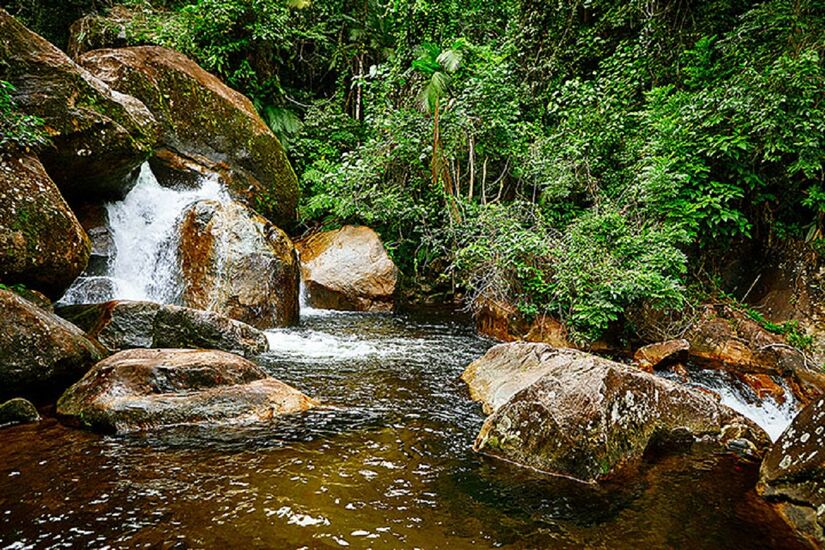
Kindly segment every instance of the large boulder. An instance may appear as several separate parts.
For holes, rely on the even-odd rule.
[[[0,290],[0,390],[0,397],[48,395],[63,389],[83,376],[91,366],[106,355],[105,350],[97,343],[89,339],[81,329],[8,291]]]
[[[85,268],[89,259],[91,246],[89,238],[38,159],[30,154],[8,158],[0,158],[0,281],[7,284],[24,283],[29,287],[45,292],[53,298],[57,298]]]
[[[389,311],[393,309],[398,277],[398,270],[388,255],[378,235],[366,226],[345,226],[337,230],[317,233],[299,243],[301,267],[310,305],[318,308],[363,311]]]
[[[14,99],[23,111],[42,118],[53,145],[44,149],[39,155],[47,171],[70,202],[79,199],[88,200],[91,195],[99,200],[122,197],[128,190],[138,167],[153,151],[157,137],[157,125],[153,116],[142,103],[133,97],[116,92],[74,62],[56,47],[26,28],[0,8],[0,80],[6,80],[16,87]]]
[[[179,255],[183,282],[182,303],[188,307],[216,312],[261,329],[290,325],[298,321],[298,293],[299,281],[298,262],[292,242],[285,233],[241,204],[204,200],[195,203],[184,212],[179,228],[180,234]]]
[[[120,352],[97,364],[78,382],[66,391],[57,403],[57,414],[69,422],[104,432],[124,433],[184,424],[243,424],[265,422],[279,415],[303,411],[313,407],[315,402],[299,391],[269,376],[258,366],[238,356],[220,351],[167,349],[141,350],[135,349]]]
[[[79,57],[80,63],[116,90],[136,97],[145,103],[162,125],[162,147],[152,161],[152,167],[161,180],[178,179],[183,182],[195,180],[206,174],[216,174],[224,181],[235,198],[244,202],[280,226],[290,226],[295,220],[298,192],[297,179],[279,141],[258,115],[249,99],[229,87],[182,54],[161,47],[144,46],[118,49],[107,49],[88,52]]]
[[[802,410],[766,455],[761,466],[758,490],[763,496],[773,502],[783,518],[815,546],[825,546],[825,398],[820,398]]]
[[[139,301],[111,301],[106,303],[85,305],[73,305],[58,308],[56,313],[84,330],[112,352],[133,348],[198,348],[215,349],[250,356],[261,354],[269,349],[267,338],[264,333],[244,323],[215,313],[178,306]]]
[[[485,422],[473,446],[477,451],[545,472],[591,482],[616,474],[639,463],[649,448],[664,448],[668,444],[701,439],[756,454],[769,444],[769,439],[761,429],[710,396],[628,366],[572,349],[560,349],[541,344],[520,343],[495,346],[464,375],[477,399],[482,400],[493,413]]]

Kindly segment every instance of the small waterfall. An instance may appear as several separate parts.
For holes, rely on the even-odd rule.
[[[170,304],[176,300],[180,289],[178,270],[176,225],[183,211],[194,202],[207,199],[224,202],[229,200],[228,194],[216,178],[202,178],[199,188],[175,189],[161,186],[147,164],[143,163],[136,184],[123,200],[106,204],[108,224],[115,255],[110,258],[105,276],[79,278],[60,300],[60,304],[91,303],[112,299],[147,300]]]
[[[764,429],[772,441],[776,441],[792,421],[799,409],[799,405],[790,389],[784,381],[774,376],[774,382],[781,386],[784,393],[784,399],[780,402],[770,396],[761,398],[749,387],[729,373],[723,371],[703,369],[699,370],[689,369],[687,385],[710,390],[719,396],[721,403],[749,419]],[[685,382],[679,376],[669,372],[661,372],[663,377],[679,382]]]

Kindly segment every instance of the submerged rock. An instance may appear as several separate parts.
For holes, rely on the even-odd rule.
[[[249,99],[224,84],[217,78],[180,53],[161,47],[146,46],[92,51],[80,56],[80,63],[116,90],[136,97],[145,103],[161,124],[161,141],[163,146],[152,161],[152,167],[162,180],[173,180],[179,183],[194,182],[205,174],[215,174],[224,181],[235,198],[244,202],[280,226],[287,226],[295,221],[298,192],[297,178],[279,141],[258,115]]]
[[[298,322],[298,293],[299,281],[298,262],[292,242],[285,233],[254,212],[237,203],[221,203],[204,199],[192,205],[183,214],[179,229],[180,235],[179,253],[183,284],[182,303],[189,307],[216,312],[261,329],[290,325]]]
[[[65,306],[58,309],[58,314],[84,330],[112,352],[133,348],[196,348],[215,349],[250,356],[258,355],[268,350],[268,343],[264,333],[246,324],[215,313],[172,305],[165,305],[144,301],[111,301],[99,304]]]
[[[8,284],[24,282],[27,286],[44,292],[56,299],[86,267],[90,253],[90,240],[57,188],[37,158],[32,155],[21,155],[10,158],[0,158],[0,281]]]
[[[89,339],[81,329],[8,291],[0,290],[0,387],[0,396],[29,396],[47,394],[61,390],[77,380],[95,363],[107,354],[99,344]]]
[[[95,365],[83,378],[64,393],[57,405],[57,414],[68,422],[104,432],[126,433],[184,424],[244,424],[269,421],[275,416],[307,410],[315,405],[314,401],[299,391],[267,375],[261,368],[241,357],[221,351],[207,350],[156,349],[122,351]]]
[[[27,400],[22,398],[14,398],[4,403],[0,404],[0,426],[23,423],[36,422],[40,420],[40,416],[35,406]]]
[[[671,442],[692,441],[699,438],[758,454],[769,442],[767,435],[757,426],[709,396],[634,368],[576,350],[552,348],[546,344],[521,344],[497,345],[470,367],[463,377],[471,386],[474,398],[483,401],[492,414],[483,425],[474,446],[477,451],[549,473],[571,477],[585,481],[596,481],[639,463],[647,450]]]
[[[13,98],[24,112],[42,117],[53,145],[42,150],[40,158],[49,174],[70,202],[76,198],[87,200],[92,196],[98,200],[123,197],[132,184],[132,176],[140,165],[153,151],[157,136],[157,125],[155,119],[142,103],[133,97],[116,92],[73,61],[57,48],[26,28],[0,8],[0,79],[10,82],[17,88]]]
[[[314,307],[329,309],[364,311],[389,311],[393,310],[398,276],[398,270],[388,255],[379,237],[372,229],[362,226],[345,226],[340,229],[318,233],[299,243],[301,267],[310,305]]]
[[[815,546],[825,546],[825,398],[821,398],[803,409],[769,451],[762,463],[758,488],[760,494],[774,503],[781,516],[805,538]]]

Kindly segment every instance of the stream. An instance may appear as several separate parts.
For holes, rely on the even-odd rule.
[[[544,548],[624,548],[631,547],[726,548],[786,547],[792,537],[785,525],[753,491],[758,465],[700,450],[659,460],[634,482],[598,488],[543,476],[472,453],[470,445],[484,418],[458,378],[466,365],[492,343],[475,336],[469,322],[455,315],[425,313],[396,315],[318,313],[304,317],[300,328],[269,332],[275,350],[257,359],[270,373],[321,400],[326,406],[264,427],[229,429],[179,428],[138,436],[103,436],[66,428],[51,420],[4,429],[0,458],[0,548],[92,547],[97,548],[458,548],[481,547]]]
[[[184,427],[131,436],[104,436],[65,427],[48,416],[39,423],[3,428],[0,449],[0,548],[471,548],[793,548],[791,530],[753,490],[759,465],[695,446],[691,451],[650,460],[638,477],[596,487],[542,475],[475,454],[470,447],[485,417],[458,377],[470,362],[483,354],[494,342],[476,336],[469,318],[452,311],[414,311],[394,315],[341,313],[303,308],[299,327],[267,331],[272,351],[254,359],[271,374],[321,401],[323,406],[258,427]],[[197,198],[222,198],[220,190],[207,182],[201,190],[173,191],[160,188],[147,168],[134,191],[124,201],[107,206],[114,241],[121,251],[108,266],[109,297],[173,301],[174,281],[168,277],[168,234],[178,211]],[[794,411],[751,400],[732,385],[724,396],[774,432],[780,431]],[[63,303],[88,301],[84,284],[96,280],[90,275],[69,291]],[[725,384],[706,374],[697,377],[695,385]]]

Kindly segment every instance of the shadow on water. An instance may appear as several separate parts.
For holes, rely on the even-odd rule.
[[[52,420],[2,430],[0,454],[0,547],[26,547],[297,548],[454,548],[477,547],[548,548],[588,547],[597,548],[661,547],[684,548],[794,548],[792,533],[753,492],[757,466],[696,448],[690,453],[662,458],[633,481],[598,487],[540,475],[474,454],[469,447],[484,418],[458,378],[466,364],[483,353],[491,343],[476,337],[467,325],[442,316],[321,314],[305,319],[301,327],[270,333],[273,351],[257,359],[270,373],[321,400],[324,407],[259,427],[209,429],[191,426],[131,437],[104,437],[63,427]]]

